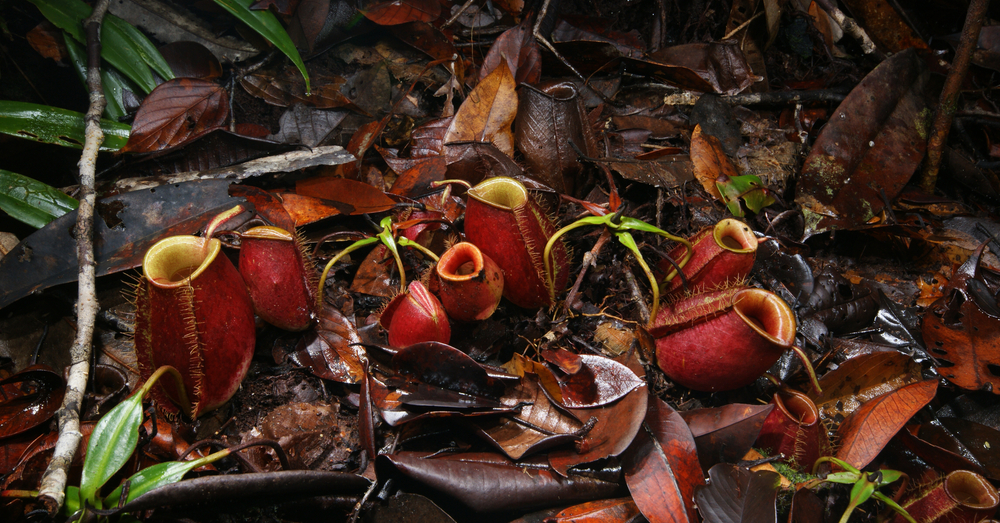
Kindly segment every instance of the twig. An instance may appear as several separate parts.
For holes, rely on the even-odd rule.
[[[64,501],[68,470],[82,438],[79,428],[79,412],[88,379],[92,338],[98,307],[95,288],[95,263],[93,249],[93,215],[96,198],[94,189],[97,153],[104,138],[100,125],[100,119],[106,105],[100,78],[101,24],[110,0],[99,0],[84,23],[87,35],[88,66],[87,77],[90,105],[86,115],[85,142],[79,165],[81,180],[81,194],[75,231],[79,264],[78,302],[77,306],[78,326],[75,340],[70,350],[71,364],[63,403],[56,415],[59,425],[59,435],[52,458],[41,482],[39,497],[49,514],[53,516],[58,513]]]
[[[878,50],[873,42],[866,33],[852,18],[848,17],[838,8],[828,0],[816,0],[817,4],[824,9],[845,32],[859,41],[864,54],[872,54],[880,59],[885,59],[884,55]]]
[[[971,57],[977,45],[980,32],[984,22],[989,4],[989,0],[973,0],[969,6],[960,41],[954,60],[943,87],[928,143],[927,156],[920,178],[920,186],[925,193],[930,194],[934,192],[944,146],[946,142],[958,104],[962,83],[967,73]]]

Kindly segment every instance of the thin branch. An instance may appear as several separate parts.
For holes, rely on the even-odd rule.
[[[831,17],[843,30],[846,33],[858,40],[864,54],[872,54],[880,59],[885,59],[884,54],[880,52],[865,31],[851,18],[847,16],[829,0],[816,0],[816,3],[828,13]]]
[[[927,156],[921,175],[919,184],[925,193],[932,194],[935,187],[944,147],[955,115],[961,92],[961,85],[967,73],[972,55],[977,46],[979,35],[988,11],[989,0],[973,0],[969,6],[958,48],[941,93],[938,107],[928,141]]]
[[[71,362],[64,401],[56,415],[59,425],[59,437],[50,463],[42,479],[39,496],[50,516],[57,514],[64,502],[68,470],[82,438],[79,428],[79,412],[88,379],[93,331],[98,308],[95,287],[95,262],[93,250],[93,217],[96,198],[94,189],[97,154],[104,137],[99,123],[106,104],[100,79],[100,34],[101,24],[110,0],[99,0],[88,18],[83,21],[87,36],[88,65],[87,77],[90,105],[86,115],[85,142],[79,165],[81,180],[81,194],[75,231],[79,264],[78,301],[77,305],[78,327],[75,340],[70,350]]]

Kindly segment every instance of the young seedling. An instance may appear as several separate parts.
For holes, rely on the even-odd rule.
[[[637,231],[653,233],[682,244],[687,248],[687,252],[682,259],[678,261],[678,269],[682,269],[691,257],[693,251],[691,243],[687,240],[673,235],[645,222],[634,218],[621,216],[622,207],[618,213],[584,217],[564,227],[555,233],[548,241],[543,252],[543,261],[547,272],[550,276],[553,271],[553,263],[551,254],[552,248],[559,237],[574,229],[587,225],[603,225],[626,247],[631,251],[649,280],[653,295],[653,300],[650,316],[651,321],[656,317],[659,305],[659,285],[639,249],[630,231]],[[672,276],[665,281],[671,281]]]
[[[854,509],[872,497],[884,503],[911,523],[917,523],[906,510],[893,500],[877,490],[902,478],[904,488],[908,478],[905,473],[894,470],[880,470],[870,473],[863,472],[849,464],[839,459],[827,456],[819,458],[814,465],[813,471],[814,475],[822,462],[830,462],[842,468],[844,472],[831,473],[822,478],[811,480],[805,483],[805,488],[813,488],[823,483],[835,483],[853,485],[851,492],[849,504],[839,523],[846,523]]]
[[[438,256],[418,243],[403,237],[395,238],[396,230],[403,228],[402,224],[394,224],[391,216],[387,216],[380,221],[381,231],[373,236],[368,236],[354,242],[329,261],[322,272],[319,282],[318,297],[319,303],[323,303],[323,291],[325,287],[325,282],[332,267],[344,256],[363,247],[380,242],[391,252],[395,260],[400,276],[400,292],[404,292],[407,284],[403,264],[397,246],[415,248],[434,261],[438,261]]]

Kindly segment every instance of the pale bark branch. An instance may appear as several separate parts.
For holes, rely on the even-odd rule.
[[[75,231],[79,266],[76,337],[70,351],[71,359],[64,402],[56,415],[59,425],[59,437],[50,463],[42,479],[38,497],[51,515],[57,514],[64,501],[68,470],[82,438],[79,426],[79,412],[88,380],[93,330],[98,307],[95,286],[95,263],[93,245],[93,219],[96,197],[94,189],[97,153],[104,138],[100,125],[100,119],[106,105],[100,75],[101,24],[110,0],[99,0],[88,18],[83,21],[87,36],[88,63],[87,70],[87,83],[90,105],[86,114],[85,141],[79,164],[81,183],[81,194]]]

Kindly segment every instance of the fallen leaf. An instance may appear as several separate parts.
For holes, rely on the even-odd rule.
[[[66,386],[60,375],[46,367],[36,365],[25,369],[0,381],[0,438],[5,438],[22,433],[47,421],[61,406]]]
[[[484,58],[480,70],[480,82],[505,61],[517,85],[537,83],[541,76],[541,53],[537,42],[532,33],[532,28],[535,22],[535,17],[527,15],[521,23],[507,30],[496,39]]]
[[[773,408],[773,405],[750,405],[733,403],[722,407],[697,409],[682,412],[681,415],[690,428],[698,450],[698,456],[702,469],[706,472],[717,463],[737,463],[749,451],[757,439],[765,420]]]
[[[512,125],[518,109],[518,97],[515,90],[516,84],[508,66],[504,60],[500,65],[477,85],[458,109],[443,139],[444,143],[467,141],[491,142],[506,155],[513,157],[514,151]]]
[[[729,464],[719,464],[712,467],[709,472],[710,479],[708,485],[699,487],[696,494],[699,510],[703,516],[705,523],[777,523],[776,499],[781,477],[777,473],[764,470],[751,473],[747,468]]]
[[[378,2],[365,6],[361,11],[368,19],[380,25],[396,25],[414,21],[431,22],[438,18],[440,14],[440,2],[436,0],[393,0],[385,2]]]
[[[863,404],[872,399],[921,380],[921,366],[911,358],[897,351],[874,353],[855,357],[843,363],[836,369],[823,376],[819,383],[823,392],[818,394],[811,390],[808,395],[815,403],[824,419],[831,420],[845,418],[854,412]]]
[[[229,99],[227,91],[212,81],[190,78],[179,78],[159,85],[144,99],[135,117],[130,137],[121,152],[143,153],[157,151],[182,145],[211,130],[222,127],[229,118]]]

